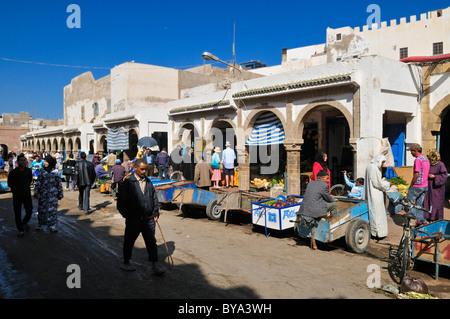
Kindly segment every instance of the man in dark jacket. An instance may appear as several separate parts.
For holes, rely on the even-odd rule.
[[[18,237],[23,237],[24,233],[24,230],[29,230],[29,226],[27,225],[32,215],[32,201],[30,187],[32,180],[32,173],[31,169],[27,167],[25,155],[21,154],[17,157],[18,167],[9,173],[8,178],[8,185],[11,189],[13,197],[13,206],[16,226],[18,230]],[[22,221],[21,213],[22,203],[25,210],[25,216]]]
[[[123,249],[123,254],[124,262],[121,268],[128,271],[132,271],[136,269],[130,262],[133,247],[136,240],[140,233],[142,233],[150,261],[153,267],[153,274],[159,275],[165,272],[165,269],[161,267],[158,263],[157,245],[155,235],[155,224],[159,217],[159,204],[156,192],[152,184],[146,175],[148,165],[144,159],[138,159],[135,163],[135,172],[122,183],[119,187],[118,202],[117,207],[120,213],[126,220]]]
[[[306,216],[313,218],[319,218],[327,215],[329,211],[331,215],[335,215],[337,211],[337,204],[335,201],[334,196],[330,195],[329,190],[328,184],[329,176],[327,172],[322,169],[317,175],[318,179],[309,183],[308,184],[304,196],[302,203],[299,210],[299,215]]]
[[[80,161],[77,162],[75,169],[75,181],[76,187],[79,191],[79,198],[78,207],[80,210],[84,210],[85,214],[90,213],[90,190],[95,181],[96,175],[94,167],[92,163],[86,160],[86,153],[81,151],[80,156]]]
[[[161,152],[157,154],[155,162],[159,172],[159,178],[160,176],[162,180],[167,180],[168,178],[168,170],[170,163],[170,158],[165,148],[163,148]]]
[[[122,182],[125,176],[125,168],[122,164],[121,166],[121,161],[120,159],[116,159],[115,165],[111,168],[111,176],[112,180],[111,181],[111,185],[112,195],[114,200],[118,200],[117,199],[118,184]]]

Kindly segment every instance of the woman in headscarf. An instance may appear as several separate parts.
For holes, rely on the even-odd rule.
[[[424,201],[424,208],[428,210],[432,207],[432,213],[424,212],[424,218],[429,221],[442,220],[444,219],[445,185],[447,179],[448,173],[446,168],[444,164],[440,159],[440,153],[435,149],[433,149],[428,152],[427,157],[430,163],[430,169],[428,177],[428,190],[425,196]]]
[[[44,225],[48,227],[53,232],[57,232],[58,221],[57,214],[58,200],[63,199],[63,192],[62,185],[58,170],[55,168],[56,164],[56,160],[51,156],[49,155],[44,158],[44,168],[40,171],[34,190],[34,195],[38,200],[38,226],[35,230],[41,230]]]
[[[317,179],[317,175],[321,170],[325,170],[328,174],[329,178],[328,184],[330,189],[331,185],[331,178],[330,171],[326,162],[327,162],[327,153],[324,152],[319,150],[315,157],[315,161],[313,165],[312,173],[311,177],[311,181],[315,181]]]
[[[369,214],[369,219],[371,231],[371,235],[377,239],[381,239],[386,237],[388,233],[388,227],[383,192],[388,191],[392,183],[382,179],[381,168],[386,160],[385,155],[378,154],[373,158],[371,162],[367,167],[365,173],[365,185],[364,194],[367,201]]]

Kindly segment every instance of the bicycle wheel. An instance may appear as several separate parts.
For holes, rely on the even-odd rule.
[[[345,186],[341,184],[335,184],[337,185],[333,185],[330,189],[330,194],[334,196],[344,196],[344,194]]]
[[[410,252],[411,254],[410,247],[410,243],[409,238],[405,237],[407,238],[402,238],[397,250],[390,249],[389,254],[390,260],[388,266],[388,271],[391,277],[396,284],[401,284],[402,280],[410,266],[411,259]]]

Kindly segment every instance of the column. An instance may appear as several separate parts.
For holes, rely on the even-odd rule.
[[[242,146],[244,147],[236,148],[238,165],[239,169],[239,190],[242,191],[249,191],[250,185],[250,166],[249,157],[248,146]]]
[[[287,156],[286,180],[285,182],[287,186],[287,195],[301,195],[300,162],[300,157],[301,145],[292,143],[293,144],[286,144],[285,142],[284,146],[286,150]]]

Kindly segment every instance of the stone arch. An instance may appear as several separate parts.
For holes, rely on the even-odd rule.
[[[298,115],[295,121],[294,127],[296,132],[303,132],[304,126],[304,120],[306,115],[311,111],[318,107],[323,106],[330,106],[335,108],[341,112],[344,116],[349,126],[350,130],[350,139],[354,139],[354,126],[353,115],[339,102],[335,100],[328,100],[320,100],[312,102],[302,109]],[[298,143],[303,144],[303,139],[301,135],[296,135],[297,137],[294,141]]]
[[[450,105],[450,94],[447,95],[447,96],[443,98],[438,102],[435,105],[431,110],[431,112],[438,118],[435,120],[430,122],[429,125],[430,130],[434,130],[439,131],[441,128],[441,121],[448,111],[447,107]]]
[[[195,139],[195,137],[199,137],[201,132],[195,123],[191,121],[187,122],[184,122],[180,123],[179,127],[176,133],[173,137],[173,141],[171,141],[175,144],[178,144],[185,141],[182,141],[187,138],[187,132],[183,132],[186,130],[191,130],[191,128],[187,128],[186,126],[192,126],[193,132],[193,136],[191,136],[191,140]],[[192,146],[190,145],[184,145],[187,146]]]
[[[53,140],[52,151],[55,152],[60,151],[59,147],[59,143],[57,138],[55,137]]]

